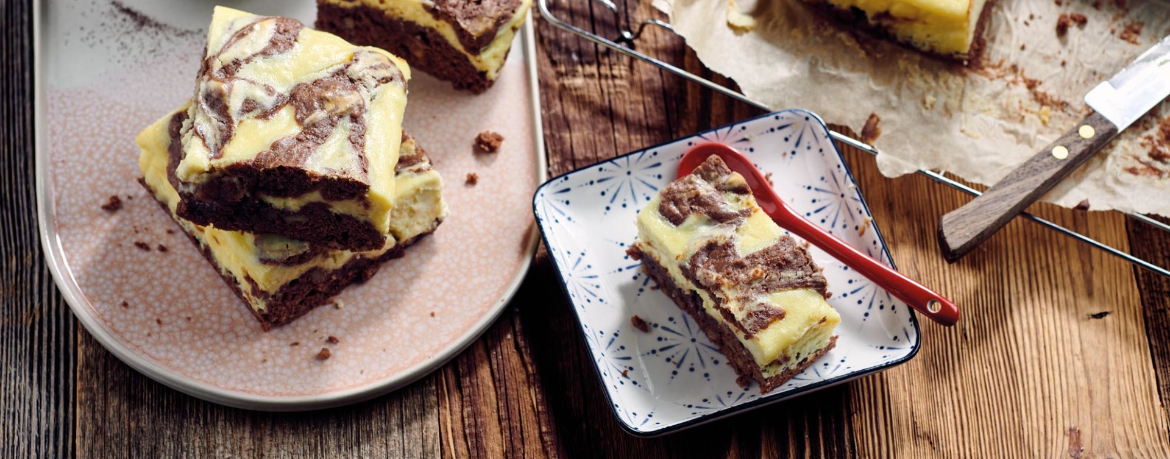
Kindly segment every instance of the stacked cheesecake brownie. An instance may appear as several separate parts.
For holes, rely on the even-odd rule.
[[[509,52],[515,34],[524,21],[533,0],[318,0],[317,28],[334,33],[354,43],[380,47],[406,59],[411,65],[438,78],[452,82],[455,87],[479,93],[489,88],[496,80]]]
[[[257,16],[221,7],[215,10],[193,100],[146,128],[136,139],[141,151],[139,164],[144,183],[243,300],[266,329],[289,322],[321,304],[352,283],[370,278],[385,260],[402,255],[404,248],[433,231],[446,215],[439,174],[431,169],[425,153],[401,130],[410,68],[399,58],[379,49],[354,46],[331,34],[310,30],[291,18]]]
[[[688,313],[726,357],[743,382],[757,381],[764,393],[779,387],[833,348],[837,339],[833,332],[841,317],[828,303],[827,281],[807,251],[807,245],[788,236],[759,208],[744,178],[731,170],[715,155],[691,173],[666,186],[637,216],[638,238],[628,251],[632,258],[640,259],[645,270],[679,307]]]

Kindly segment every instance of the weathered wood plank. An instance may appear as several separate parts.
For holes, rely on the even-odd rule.
[[[2,1],[0,5],[0,107],[0,437],[0,457],[70,457],[73,453],[73,387],[75,356],[73,347],[74,319],[58,293],[43,258],[38,235],[35,203],[33,139],[32,18],[31,3],[22,1]]]
[[[1140,294],[1129,264],[1019,218],[961,262],[947,266],[934,240],[939,216],[970,199],[918,175],[888,180],[876,173],[872,158],[862,152],[847,152],[848,159],[900,269],[945,293],[963,309],[963,319],[954,329],[923,323],[923,349],[912,362],[853,385],[854,424],[859,454],[868,457],[1054,457],[1083,450],[1084,457],[1165,457],[1170,455],[1166,415],[1156,389]],[[1030,210],[1043,217],[1125,250],[1129,246],[1124,217],[1117,213],[1072,211],[1041,203]],[[1106,312],[1099,320],[1090,315]]]
[[[143,376],[116,359],[83,329],[78,336],[77,452],[80,457],[377,457],[414,458],[438,457],[439,452],[439,425],[436,388],[439,379],[433,375],[389,395],[348,407],[303,413],[264,413],[224,407],[181,394]]]

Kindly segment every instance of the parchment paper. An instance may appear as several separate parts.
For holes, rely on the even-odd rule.
[[[776,109],[801,107],[818,112],[826,121],[852,126],[858,133],[871,113],[879,115],[882,134],[874,143],[881,151],[877,162],[883,174],[893,177],[920,169],[945,170],[979,183],[991,185],[1091,112],[1083,103],[1083,95],[1170,32],[1170,1],[1002,0],[993,2],[984,36],[987,45],[981,61],[966,68],[881,39],[849,30],[820,11],[796,0],[740,0],[735,8],[755,18],[756,26],[748,32],[728,26],[728,0],[654,0],[655,6],[669,15],[672,24],[709,68],[735,80],[748,97]],[[1164,102],[1046,196],[1046,200],[1072,208],[1087,199],[1092,210],[1117,209],[1170,216],[1170,137],[1170,117],[1170,103]],[[1081,13],[1088,19],[1082,27],[1074,24],[1059,38],[1055,27],[1061,13]],[[1167,129],[1158,135],[1159,122]]]

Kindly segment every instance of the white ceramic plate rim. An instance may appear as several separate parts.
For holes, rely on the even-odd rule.
[[[674,424],[651,430],[636,430],[619,413],[599,367],[595,362],[591,365],[611,411],[624,431],[634,436],[648,438],[657,437],[702,425],[841,384],[900,365],[914,358],[922,347],[921,329],[915,311],[907,307],[916,338],[912,347],[905,356],[785,392],[764,396],[750,402],[715,411]],[[829,129],[823,120],[816,113],[803,109],[787,109],[763,114],[668,141],[597,162],[554,177],[539,186],[534,194],[533,207],[542,239],[547,246],[548,240],[538,207],[539,198],[543,189],[563,178],[621,158],[656,149],[688,139],[695,138],[725,129],[729,126],[740,125],[779,114],[796,112],[809,116],[827,133]],[[882,251],[892,268],[897,269],[884,237],[875,222],[873,229]],[[829,144],[839,159],[850,182],[856,184],[852,171],[836,143],[830,139]],[[566,299],[572,302],[564,276],[557,261],[551,260],[562,291]],[[573,315],[582,338],[588,340],[579,311],[574,307]],[[873,216],[868,204],[859,188],[856,192],[867,214]],[[557,258],[556,250],[549,250],[550,257]]]
[[[42,64],[42,34],[41,14],[42,0],[33,3],[34,95],[34,137],[35,173],[39,234],[48,267],[62,295],[80,322],[105,348],[134,369],[167,386],[192,396],[219,404],[240,408],[265,411],[301,411],[330,408],[354,403],[380,396],[412,383],[433,371],[457,355],[478,338],[496,319],[516,292],[526,275],[539,239],[534,229],[530,235],[526,250],[528,254],[517,273],[491,308],[461,336],[434,355],[384,380],[348,389],[317,395],[291,396],[268,396],[217,387],[173,371],[146,357],[112,334],[90,304],[72,275],[57,235],[53,195],[45,183],[48,178],[44,128],[44,90]],[[521,43],[531,95],[538,184],[544,182],[547,176],[540,108],[539,88],[536,70],[535,36],[531,11],[522,30]]]

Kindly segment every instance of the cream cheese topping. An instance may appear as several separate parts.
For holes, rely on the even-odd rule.
[[[195,103],[188,108],[189,120],[182,130],[182,156],[175,174],[181,183],[180,191],[189,192],[233,167],[244,166],[264,171],[280,168],[299,169],[310,175],[344,178],[369,188],[366,194],[353,199],[329,201],[318,193],[274,198],[282,207],[299,207],[311,202],[325,202],[335,211],[370,221],[380,231],[387,232],[394,195],[394,169],[397,161],[410,69],[406,62],[378,48],[355,46],[331,34],[312,30],[292,19],[258,16],[224,7],[216,7],[208,33],[206,53],[196,86]]]
[[[643,255],[651,257],[665,268],[678,287],[687,292],[697,292],[703,300],[703,307],[709,315],[733,331],[741,343],[749,350],[758,366],[764,369],[765,377],[777,374],[796,365],[805,357],[828,345],[833,330],[840,321],[840,315],[826,302],[823,293],[811,288],[798,288],[769,292],[762,296],[745,295],[740,285],[722,285],[713,291],[695,285],[683,271],[696,253],[712,242],[731,242],[740,258],[745,258],[779,243],[787,236],[758,206],[752,196],[723,191],[724,204],[737,211],[746,211],[747,217],[722,224],[702,213],[692,213],[676,226],[659,211],[663,198],[661,194],[650,201],[637,215],[638,237],[636,244]],[[772,305],[784,311],[784,316],[750,335],[735,324],[729,323],[722,309],[727,309],[740,324],[745,320],[751,306],[757,303]],[[743,182],[735,173],[731,181]]]

